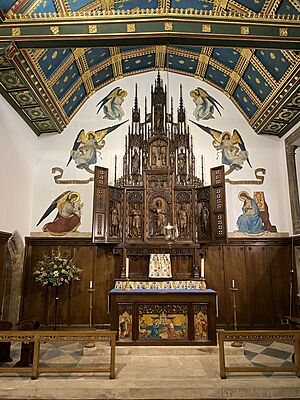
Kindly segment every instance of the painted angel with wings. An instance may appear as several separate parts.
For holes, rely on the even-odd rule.
[[[218,107],[219,105],[223,110],[223,106],[203,89],[199,87],[195,89],[190,91],[190,95],[195,103],[196,107],[193,112],[193,114],[197,121],[202,120],[214,119],[213,113],[216,108],[221,117],[221,113]]]
[[[99,106],[97,113],[98,114],[103,107],[104,115],[104,119],[106,118],[112,120],[117,120],[115,119],[121,120],[125,113],[121,106],[124,101],[124,100],[127,95],[128,94],[126,90],[119,88],[121,87],[117,87],[114,89],[106,96],[101,100],[100,100],[96,106],[97,107]]]
[[[246,148],[241,136],[238,131],[234,129],[232,134],[227,131],[222,132],[196,123],[191,121],[201,129],[212,136],[213,140],[212,144],[216,150],[222,152],[222,163],[229,166],[229,171],[228,169],[225,173],[226,176],[235,170],[240,170],[243,166],[243,165],[246,160],[251,168],[252,168],[248,155],[249,154]]]
[[[80,226],[81,222],[81,208],[83,207],[83,203],[80,202],[80,197],[79,193],[74,191],[68,190],[59,195],[50,205],[44,213],[37,224],[37,226],[46,218],[57,208],[57,214],[53,221],[46,223],[43,227],[43,232],[48,232],[53,235],[65,235],[66,233],[73,232]]]
[[[99,130],[85,132],[84,128],[79,132],[73,145],[73,147],[70,153],[70,157],[68,161],[67,166],[69,165],[72,159],[75,161],[77,168],[82,169],[88,169],[91,164],[97,164],[97,152],[103,148],[105,144],[104,137],[127,121],[123,122],[114,126]]]

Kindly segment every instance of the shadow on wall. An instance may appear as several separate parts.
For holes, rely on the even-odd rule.
[[[3,320],[10,321],[15,325],[19,319],[19,312],[20,308],[22,284],[24,251],[25,247],[21,236],[18,231],[14,231],[7,244],[6,262],[5,277],[5,281],[3,305],[2,316]]]

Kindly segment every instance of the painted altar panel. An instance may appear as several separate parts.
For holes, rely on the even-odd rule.
[[[185,305],[178,305],[174,304],[170,305],[152,305],[139,305],[139,340],[166,340],[187,339],[188,335],[188,313],[187,315],[188,307]]]

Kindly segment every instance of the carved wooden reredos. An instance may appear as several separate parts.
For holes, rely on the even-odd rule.
[[[210,241],[221,241],[226,239],[225,200],[224,172],[222,166],[211,169],[211,186],[203,186],[203,180],[195,176],[195,157],[193,153],[193,143],[186,120],[181,87],[179,105],[176,113],[178,118],[174,117],[173,98],[170,99],[170,111],[167,105],[167,90],[158,72],[154,89],[152,85],[150,111],[145,98],[143,114],[139,106],[137,85],[131,121],[125,141],[125,153],[123,159],[123,176],[115,182],[114,186],[108,186],[108,169],[96,167],[95,175],[93,224],[93,242],[138,243],[158,244],[165,241],[165,226],[169,223],[177,228],[177,243],[196,245]]]

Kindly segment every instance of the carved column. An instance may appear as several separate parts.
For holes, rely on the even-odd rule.
[[[293,234],[300,234],[300,209],[299,194],[297,178],[296,163],[295,158],[295,154],[297,147],[296,145],[292,144],[289,137],[286,141],[286,150],[287,166],[289,187],[291,211],[293,227]]]

